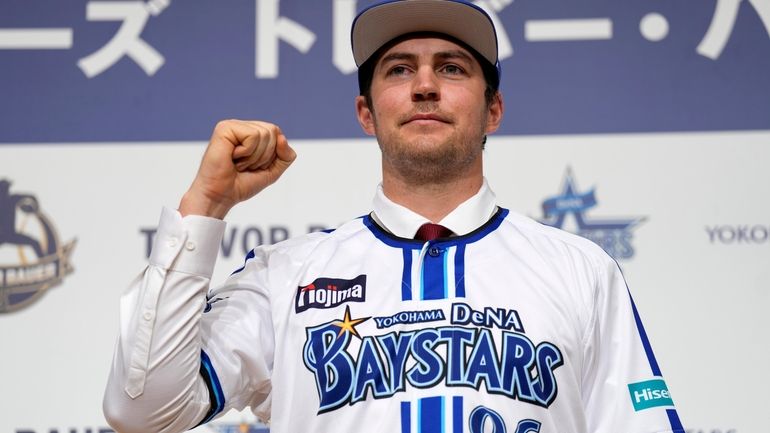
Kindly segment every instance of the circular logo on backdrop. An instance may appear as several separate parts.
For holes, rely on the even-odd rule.
[[[15,311],[25,307],[41,297],[48,289],[60,283],[64,277],[74,271],[69,260],[77,240],[62,244],[51,221],[41,210],[40,205],[35,195],[11,192],[11,182],[6,179],[0,179],[0,314]]]

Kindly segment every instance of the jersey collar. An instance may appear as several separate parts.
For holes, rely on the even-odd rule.
[[[489,187],[485,178],[481,187],[477,193],[461,204],[438,223],[448,228],[456,235],[465,235],[477,229],[487,222],[496,211],[496,196]],[[373,202],[373,210],[372,217],[376,223],[397,236],[403,238],[413,238],[420,226],[431,221],[407,208],[392,201],[386,197],[380,184],[377,189]]]

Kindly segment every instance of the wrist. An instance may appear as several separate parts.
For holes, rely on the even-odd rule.
[[[220,219],[224,218],[234,205],[220,200],[213,200],[201,194],[196,193],[192,190],[188,190],[183,196],[180,202],[178,210],[182,216],[193,215],[203,216]]]

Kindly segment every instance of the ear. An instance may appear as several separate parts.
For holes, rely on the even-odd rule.
[[[495,132],[499,127],[501,123],[504,111],[504,105],[502,96],[501,92],[497,91],[494,96],[492,101],[488,109],[487,123],[485,133],[488,134]]]
[[[375,127],[374,116],[372,111],[367,105],[365,97],[361,95],[357,96],[355,101],[357,118],[360,125],[362,129],[367,135],[374,136],[375,134]]]

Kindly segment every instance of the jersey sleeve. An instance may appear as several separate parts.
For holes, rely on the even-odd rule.
[[[232,409],[240,410],[249,406],[261,420],[268,420],[270,415],[270,398],[275,340],[271,313],[267,265],[269,261],[267,250],[262,247],[248,253],[244,266],[233,273],[224,284],[208,293],[201,324],[202,350],[201,374],[205,381],[212,397],[210,409],[202,423],[208,422],[219,414]]]
[[[662,432],[685,433],[664,380],[638,312],[620,270],[615,262],[607,258],[606,265],[599,273],[595,295],[593,318],[585,338],[585,346],[583,376],[583,396],[589,431],[597,433],[657,433]]]
[[[272,332],[264,287],[257,286],[259,275],[247,280],[238,276],[231,277],[212,297],[207,294],[225,226],[224,222],[210,218],[189,216],[184,218],[174,210],[164,208],[147,268],[131,285],[121,299],[120,312],[120,332],[104,398],[104,413],[110,425],[120,432],[182,432],[211,419],[228,408],[250,405],[259,406],[267,396],[270,361],[272,354]],[[220,308],[214,309],[218,297],[224,299]]]

